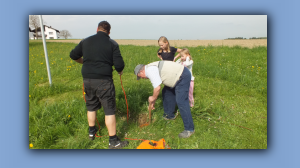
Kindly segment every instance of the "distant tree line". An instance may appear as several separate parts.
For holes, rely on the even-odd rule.
[[[267,37],[250,37],[252,38],[248,38],[251,39],[267,39]]]
[[[226,38],[229,39],[245,39],[247,38],[240,37],[237,37],[233,38]]]
[[[250,37],[249,39],[267,39],[267,37]],[[233,38],[226,38],[229,39],[247,39],[247,38],[240,37],[237,37]],[[225,40],[226,40],[226,39],[225,38]]]

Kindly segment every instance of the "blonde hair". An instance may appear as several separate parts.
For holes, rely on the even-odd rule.
[[[187,48],[183,48],[180,53],[181,57],[183,53],[184,54],[188,54],[188,58],[189,56],[191,61],[192,59],[192,58],[188,49]]]
[[[158,43],[161,41],[165,43],[167,42],[168,44],[167,48],[167,52],[170,52],[170,44],[167,38],[163,36],[162,36],[158,39]],[[162,53],[163,49],[160,48],[159,53]]]

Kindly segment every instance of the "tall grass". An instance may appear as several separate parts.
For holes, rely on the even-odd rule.
[[[267,149],[267,47],[248,48],[236,47],[216,47],[208,46],[188,47],[194,61],[193,72],[195,79],[195,88],[194,92],[195,106],[191,110],[195,126],[195,134],[187,139],[179,139],[178,135],[184,128],[180,114],[174,121],[166,121],[162,119],[163,109],[161,94],[155,105],[156,109],[152,111],[152,125],[140,129],[138,121],[142,114],[148,115],[148,96],[152,95],[153,89],[149,80],[143,80],[137,81],[133,71],[137,64],[146,64],[159,60],[156,55],[157,46],[143,46],[121,45],[120,49],[125,63],[125,67],[122,79],[128,102],[130,116],[128,124],[126,120],[127,109],[123,92],[121,86],[119,75],[114,71],[113,76],[116,89],[116,103],[117,133],[120,138],[148,139],[157,140],[164,138],[169,146],[173,149]],[[70,59],[68,54],[77,44],[69,43],[47,43],[48,52],[53,86],[49,86],[42,42],[29,42],[29,142],[35,149],[108,149],[108,143],[107,130],[104,123],[104,113],[102,108],[96,113],[101,129],[100,135],[105,135],[90,142],[88,138],[88,128],[85,103],[83,98],[82,87],[81,65]],[[135,149],[142,141],[130,140],[130,145],[125,149]]]

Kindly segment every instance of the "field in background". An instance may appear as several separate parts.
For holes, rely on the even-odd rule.
[[[267,47],[267,39],[254,39],[248,40],[250,39],[246,39],[244,40],[169,40],[171,46],[178,47],[183,47],[190,46],[188,47],[207,46],[230,46],[228,47],[238,46],[251,48],[260,46],[264,46]],[[152,45],[157,46],[157,40],[120,40],[116,39],[115,41],[120,45],[129,45],[146,46],[150,46]],[[82,40],[80,39],[76,40],[71,39],[69,39],[64,40],[47,40],[47,42],[63,42],[78,43]]]
[[[137,81],[133,71],[135,66],[141,63],[145,64],[159,60],[156,55],[158,46],[119,45],[126,66],[122,78],[125,91],[127,96],[130,116],[128,125],[126,121],[126,105],[123,92],[120,83],[120,79],[115,71],[113,78],[116,89],[116,105],[117,133],[121,139],[128,138],[159,140],[163,137],[172,149],[267,149],[267,47],[244,48],[239,46],[232,47],[224,46],[206,46],[188,47],[194,60],[193,73],[195,77],[195,88],[194,92],[195,102],[195,107],[191,109],[195,127],[195,134],[187,139],[179,139],[178,134],[184,129],[180,114],[174,121],[166,121],[162,119],[163,109],[161,94],[155,105],[156,109],[152,111],[152,123],[149,127],[139,128],[139,121],[142,116],[148,116],[148,96],[152,95],[153,89],[150,81],[146,80]],[[81,65],[70,59],[68,54],[77,45],[73,43],[59,43],[47,42],[47,47],[52,78],[53,86],[49,87],[42,41],[29,41],[29,144],[33,144],[31,149],[108,149],[108,143],[107,130],[104,123],[103,109],[98,111],[97,115],[101,128],[100,134],[105,136],[92,141],[88,140],[88,129],[85,104],[82,95],[82,86]],[[127,149],[135,149],[142,141],[131,141]]]

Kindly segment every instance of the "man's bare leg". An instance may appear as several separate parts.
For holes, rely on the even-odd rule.
[[[113,136],[116,135],[116,120],[115,115],[105,115],[105,123],[108,130],[109,136]]]
[[[96,118],[96,111],[87,111],[87,115],[88,121],[89,126],[91,127],[95,126]]]

